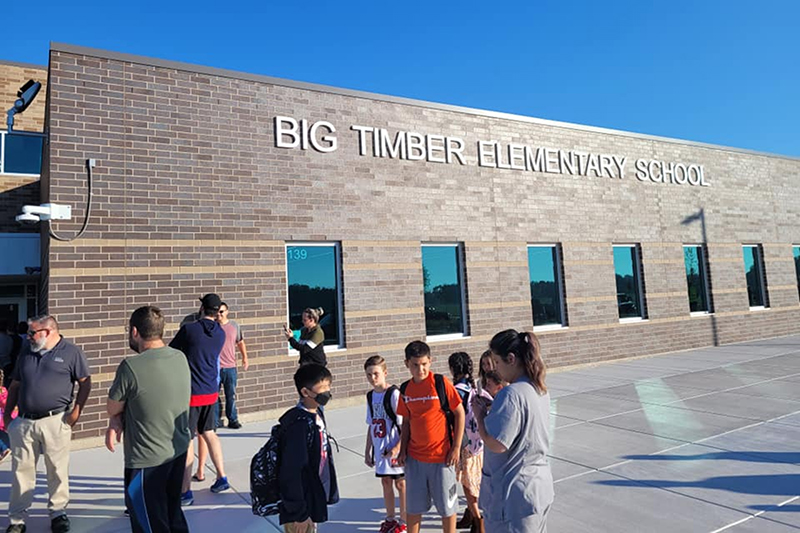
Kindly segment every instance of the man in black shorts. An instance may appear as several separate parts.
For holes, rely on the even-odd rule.
[[[216,320],[222,302],[219,296],[212,293],[202,297],[201,320],[183,325],[169,346],[179,350],[186,355],[191,373],[191,393],[189,426],[193,436],[197,434],[206,442],[212,462],[216,470],[217,478],[210,490],[215,493],[230,489],[224,470],[221,444],[215,432],[216,408],[219,391],[219,356],[226,339],[226,335],[222,327]],[[194,495],[190,489],[192,467],[194,459],[193,447],[191,441],[188,450],[181,500],[183,505],[192,505]]]

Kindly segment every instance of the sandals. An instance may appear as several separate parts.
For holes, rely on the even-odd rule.
[[[4,452],[0,453],[0,462],[3,462],[6,458],[10,456],[11,452],[11,450],[10,449],[6,449]]]
[[[205,481],[205,477],[200,478],[195,474],[191,476],[192,481],[199,482],[203,482]]]

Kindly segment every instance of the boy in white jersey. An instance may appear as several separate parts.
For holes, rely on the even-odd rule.
[[[368,430],[366,438],[365,465],[375,468],[376,476],[381,479],[387,515],[380,528],[380,533],[403,533],[407,532],[406,519],[404,468],[396,463],[400,448],[400,429],[403,419],[396,414],[400,393],[397,387],[387,383],[387,369],[385,361],[381,356],[372,356],[366,360],[364,367],[368,381],[373,389],[367,393],[367,420]],[[400,501],[400,521],[395,516],[395,487]]]

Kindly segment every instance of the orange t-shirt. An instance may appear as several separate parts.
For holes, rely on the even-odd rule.
[[[405,394],[400,396],[397,409],[397,414],[408,418],[410,425],[410,439],[407,452],[409,456],[418,461],[426,463],[444,463],[450,448],[450,443],[446,418],[436,391],[433,371],[428,377],[420,383],[415,383],[413,379],[409,381]],[[454,412],[461,403],[461,399],[451,381],[445,377],[444,382],[450,409]]]

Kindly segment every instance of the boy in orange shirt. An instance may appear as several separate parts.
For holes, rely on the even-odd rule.
[[[456,515],[458,495],[454,465],[458,463],[465,422],[465,413],[459,396],[453,384],[445,377],[431,372],[430,348],[423,341],[413,341],[405,347],[405,363],[413,378],[401,385],[401,394],[396,413],[403,417],[401,436],[401,446],[398,461],[405,466],[408,533],[419,533],[422,515],[430,509],[432,500],[442,518],[443,533],[452,533],[456,532]]]

